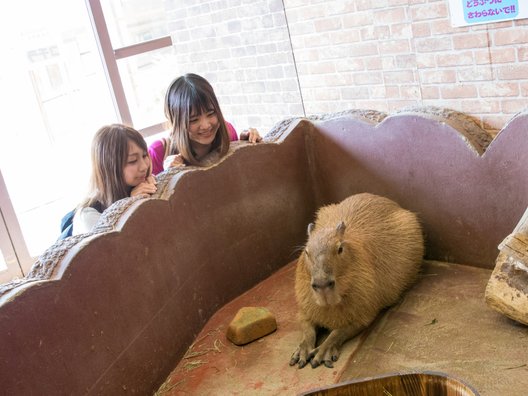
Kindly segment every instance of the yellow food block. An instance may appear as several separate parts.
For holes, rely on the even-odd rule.
[[[277,325],[275,317],[268,309],[261,307],[242,307],[237,313],[228,327],[226,337],[232,342],[237,345],[242,345],[246,344],[271,333],[277,329]]]

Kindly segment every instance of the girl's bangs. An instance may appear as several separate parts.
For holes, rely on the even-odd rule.
[[[202,113],[206,112],[210,110],[215,110],[212,102],[207,96],[204,92],[200,92],[194,89],[191,93],[189,103],[189,115],[198,115]]]

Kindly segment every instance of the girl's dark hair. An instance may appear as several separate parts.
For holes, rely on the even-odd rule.
[[[192,165],[203,165],[197,158],[192,149],[188,132],[189,128],[189,121],[191,114],[199,114],[214,110],[218,118],[219,124],[219,129],[212,144],[211,150],[217,150],[221,157],[227,153],[230,143],[229,134],[216,96],[212,87],[206,79],[196,74],[189,73],[175,79],[170,85],[165,96],[165,115],[169,123],[170,131],[170,149],[169,154],[175,154],[180,153],[185,161]]]
[[[147,144],[141,134],[136,130],[122,124],[112,124],[101,127],[95,134],[92,142],[91,153],[92,171],[90,183],[90,190],[88,196],[80,206],[81,208],[90,206],[102,211],[118,200],[128,197],[132,188],[126,184],[123,171],[127,163],[129,150],[128,143],[133,142],[148,154]],[[147,175],[151,174],[151,167],[150,165]]]

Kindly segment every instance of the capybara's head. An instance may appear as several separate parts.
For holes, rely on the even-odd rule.
[[[316,303],[320,306],[335,305],[341,303],[340,286],[339,279],[343,274],[347,266],[351,259],[351,248],[344,238],[346,226],[344,222],[340,222],[334,227],[314,229],[313,223],[308,226],[308,240],[304,250],[304,256],[307,269],[311,276],[311,282],[310,286]]]

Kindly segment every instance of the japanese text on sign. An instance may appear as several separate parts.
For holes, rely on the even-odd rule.
[[[486,23],[525,18],[528,18],[528,0],[450,0],[450,9],[452,22],[453,26],[460,26]]]
[[[464,11],[464,17],[467,23],[478,22],[485,22],[506,19],[508,16],[513,18],[518,15],[518,0],[465,0]]]

